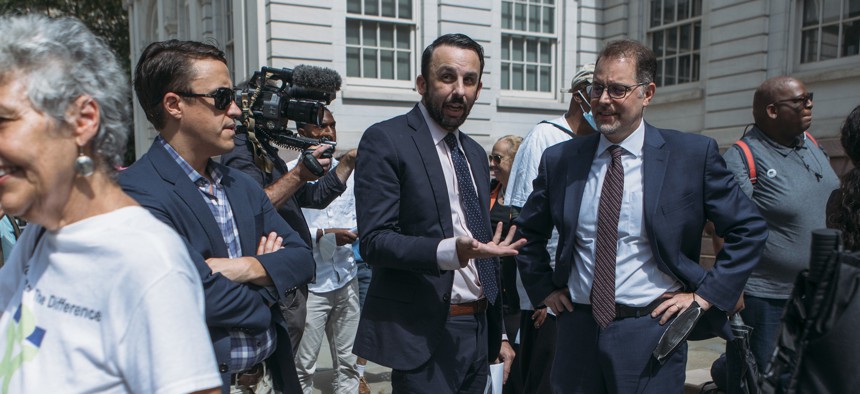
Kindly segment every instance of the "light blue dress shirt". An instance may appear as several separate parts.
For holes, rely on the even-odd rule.
[[[665,292],[681,289],[681,285],[668,275],[660,271],[652,253],[645,226],[643,211],[643,149],[645,133],[644,122],[640,121],[640,125],[634,132],[618,145],[622,147],[622,164],[624,168],[624,187],[618,227],[618,237],[616,267],[616,303],[637,307],[645,306]],[[590,296],[594,272],[598,209],[604,176],[612,158],[606,148],[614,144],[601,135],[584,190],[581,203],[579,219],[575,236],[574,268],[571,273],[568,283],[573,303],[590,304]]]

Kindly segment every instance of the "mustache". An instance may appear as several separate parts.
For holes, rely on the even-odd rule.
[[[465,105],[467,104],[464,96],[455,96],[453,97],[448,98],[450,99],[446,99],[445,104],[461,104]]]

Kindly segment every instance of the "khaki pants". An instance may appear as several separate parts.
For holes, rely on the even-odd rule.
[[[358,280],[354,278],[351,282],[339,289],[324,293],[309,292],[307,307],[307,318],[304,335],[295,358],[298,376],[305,394],[313,394],[313,378],[316,368],[316,363],[324,334],[327,338],[334,368],[333,393],[338,394],[353,394],[358,392],[359,377],[356,367],[356,357],[351,350],[355,339],[359,318]]]
[[[264,362],[263,375],[257,383],[255,386],[232,385],[230,387],[230,394],[275,394],[271,372]]]

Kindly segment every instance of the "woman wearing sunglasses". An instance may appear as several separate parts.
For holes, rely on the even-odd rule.
[[[508,184],[514,158],[523,138],[518,136],[508,135],[499,139],[494,145],[491,153],[488,157],[490,171],[492,176],[490,202],[490,219],[494,230],[499,222],[503,222],[503,234],[506,235],[513,220],[516,216],[513,208],[504,202],[505,188]],[[507,334],[512,344],[519,325],[519,299],[516,288],[516,264],[512,256],[501,258],[502,269],[503,309]],[[506,385],[517,385],[515,377],[508,380]],[[511,371],[519,369],[512,366]],[[517,358],[513,362],[517,364]]]
[[[522,141],[522,137],[511,135],[507,135],[499,139],[494,145],[491,154],[488,155],[490,172],[493,179],[491,186],[491,212],[496,204],[504,205],[504,201],[505,187],[508,183],[514,158],[519,147]],[[507,223],[505,229],[507,230]]]

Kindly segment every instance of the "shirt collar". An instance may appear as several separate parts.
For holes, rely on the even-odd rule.
[[[617,145],[623,148],[627,152],[637,158],[641,158],[644,143],[645,129],[645,124],[643,119],[640,119],[639,126],[629,136],[619,143],[614,143],[610,141],[602,134],[600,136],[599,143],[597,149],[597,155],[600,156],[612,145]]]
[[[794,146],[790,147],[780,144],[772,139],[757,126],[754,126],[750,132],[762,139],[766,144],[779,153],[784,156],[789,155],[792,151],[806,148],[805,144],[806,138],[805,132],[795,138],[795,142]]]
[[[435,120],[431,118],[427,109],[424,105],[423,102],[419,102],[418,105],[421,112],[427,125],[434,143],[434,145],[439,145],[442,141],[450,132],[442,128]],[[459,142],[459,129],[453,132]]]
[[[155,141],[161,145],[180,167],[189,179],[196,185],[200,186],[200,183],[208,183],[208,179],[196,171],[170,144],[159,135],[156,137]],[[221,172],[214,165],[210,158],[207,165],[207,169],[214,183],[220,183],[222,176]]]

